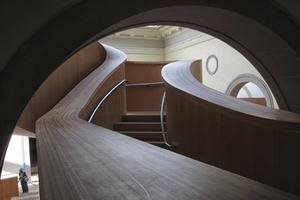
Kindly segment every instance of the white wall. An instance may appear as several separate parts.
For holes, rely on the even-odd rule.
[[[249,61],[238,52],[234,49],[225,43],[215,38],[211,38],[199,43],[177,50],[168,52],[165,56],[166,61],[187,59],[189,60],[202,59],[203,83],[208,86],[221,92],[225,92],[228,86],[234,78],[241,74],[246,73],[250,73],[262,78],[258,72]],[[218,57],[219,66],[218,70],[215,75],[210,75],[205,68],[207,59],[210,55],[214,55]]]
[[[186,28],[181,28],[180,31],[173,33],[162,39],[154,40],[135,38],[116,38],[116,36],[102,39],[101,41],[120,49],[128,55],[128,60],[133,61],[164,61],[187,60],[202,60],[203,84],[220,92],[224,93],[232,81],[238,76],[242,74],[252,74],[263,80],[263,78],[251,63],[241,54],[230,46],[218,39],[204,33]],[[219,66],[216,74],[212,75],[209,74],[206,69],[207,58],[211,55],[215,55],[218,59]],[[274,101],[274,107],[279,108],[272,93]],[[128,35],[132,34],[132,29]]]
[[[20,167],[25,169],[28,176],[30,179],[30,160],[29,141],[29,137],[26,136],[16,135],[13,134],[10,141],[5,157],[4,163],[1,175],[1,178],[9,177],[14,176],[18,176],[19,171]]]
[[[160,62],[165,60],[164,55],[164,41],[160,39],[161,40],[147,39],[137,39],[123,38],[107,37],[100,40],[101,43],[107,44],[116,48],[126,53],[128,62],[129,61],[143,61],[156,62]]]

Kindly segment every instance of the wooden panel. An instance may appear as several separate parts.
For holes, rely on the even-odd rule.
[[[148,86],[128,87],[126,89],[127,103],[127,107],[128,111],[160,111],[160,106],[161,100],[164,89],[164,85],[155,85],[157,86],[146,87]],[[126,62],[125,69],[126,80],[128,80],[128,83],[142,83],[161,82],[162,80],[161,73],[161,69],[166,63],[139,62]]]
[[[103,49],[97,41],[79,51],[67,60],[60,66],[49,76],[35,93],[25,108],[23,112],[18,121],[17,125],[29,131],[34,132],[35,130],[35,121],[40,117],[47,112],[60,100],[78,83],[92,71],[102,63],[105,57],[105,53]]]
[[[159,111],[163,93],[165,89],[163,85],[158,85],[160,86],[142,87],[128,87],[126,88],[127,106],[128,111]]]
[[[266,100],[265,98],[238,98],[238,99],[250,102],[256,104],[266,106],[267,105]]]
[[[1,179],[0,182],[0,200],[10,200],[11,197],[17,196],[19,195],[18,190],[18,178],[16,177],[12,177],[10,178]]]
[[[284,185],[292,191],[297,191],[297,194],[299,194],[300,188],[300,160],[300,138],[299,131],[295,130],[276,129],[275,133],[276,135],[275,144],[276,156],[275,160],[276,164],[276,174],[278,174],[276,177],[276,185]]]
[[[192,98],[188,95],[183,94],[174,88],[167,87],[167,95],[166,99],[168,107],[167,108],[167,124],[168,136],[176,147],[174,150],[179,153],[207,163],[216,165],[221,162],[220,149],[220,142],[219,127],[214,125],[220,121],[220,116],[213,114],[207,105],[202,105],[198,103],[197,99]]]
[[[113,129],[113,126],[115,122],[117,122],[121,121],[122,115],[126,114],[126,88],[125,83],[124,85],[119,87],[116,91],[111,94],[110,96],[102,105],[98,110],[95,115],[92,122],[95,124],[102,126],[109,129]],[[115,85],[120,81],[125,79],[125,75],[124,66],[123,64],[119,69],[114,72],[105,82],[102,86],[100,90],[102,91],[102,95],[99,95],[99,99],[103,99],[101,98]]]
[[[98,44],[98,42],[96,42],[92,44],[83,49],[76,53],[77,54],[78,68],[78,80],[82,80],[84,78],[93,70],[97,67],[104,61],[105,57],[105,52],[101,45]]]
[[[160,62],[133,62],[127,61],[125,64],[126,67],[125,70],[126,79],[131,83],[151,82],[158,82],[163,81],[162,77],[161,76],[161,70],[163,66],[168,63]]]
[[[180,62],[171,64],[163,69],[163,77],[167,84],[167,127],[169,140],[175,145],[174,151],[182,154],[227,170],[238,174],[282,189],[300,195],[300,115],[281,110],[277,110],[238,100],[234,98],[215,91],[202,85],[200,82],[195,79],[190,71],[190,66],[193,62]]]
[[[223,113],[220,123],[216,124],[222,130],[221,135],[221,139],[222,145],[220,145],[221,150],[222,162],[221,167],[228,170],[270,185],[274,185],[276,176],[275,165],[275,143],[274,130],[266,126],[263,122],[259,123],[251,121],[247,119],[241,118],[241,116],[233,116],[228,113]]]
[[[79,116],[87,116],[90,110],[91,105],[95,105],[97,92],[105,82],[115,71],[126,58],[123,54],[109,47],[105,46],[108,55],[106,60],[101,67],[96,70],[80,83],[49,112],[37,121],[37,138],[39,162],[40,194],[41,199],[85,200],[96,199],[136,200],[143,199],[172,200],[178,199],[183,200],[205,199],[216,200],[229,200],[252,199],[259,200],[266,199],[279,200],[296,199],[300,198],[273,188],[239,176],[172,152],[134,139],[110,130],[89,123],[79,118]]]

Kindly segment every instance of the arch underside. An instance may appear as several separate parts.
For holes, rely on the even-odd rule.
[[[274,101],[271,93],[267,85],[259,78],[254,75],[250,74],[241,74],[233,80],[232,81],[229,85],[225,92],[225,94],[236,97],[238,94],[241,88],[246,84],[250,82],[255,84],[262,92],[266,100],[267,106],[273,108],[274,108]],[[251,97],[250,94],[249,97]]]

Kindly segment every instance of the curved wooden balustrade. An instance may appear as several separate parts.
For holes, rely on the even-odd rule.
[[[300,115],[295,113],[274,109],[245,102],[223,94],[207,87],[200,83],[192,74],[191,68],[198,63],[191,61],[181,61],[165,66],[162,71],[162,76],[166,83],[167,97],[167,127],[169,140],[176,145],[175,151],[193,158],[219,167],[233,172],[280,188],[300,195]]]
[[[30,100],[26,106],[18,120],[17,126],[27,130],[28,131],[35,132],[35,124],[36,120],[46,113],[52,108],[82,80],[91,72],[96,68],[104,61],[105,57],[105,53],[103,48],[98,42],[94,42],[79,51],[72,56],[68,59],[62,64],[53,72],[49,76],[43,83],[35,93]]]
[[[172,152],[131,138],[113,131],[89,123],[79,117],[86,119],[88,114],[101,96],[102,87],[105,83],[123,63],[125,59],[125,55],[105,45],[107,57],[104,63],[79,84],[49,112],[37,121],[36,126],[38,149],[40,185],[40,193],[41,199],[57,200],[80,199],[84,200],[93,199],[121,199],[137,200],[144,199],[170,200],[219,199],[268,199],[279,200],[300,198],[254,181],[239,176]]]

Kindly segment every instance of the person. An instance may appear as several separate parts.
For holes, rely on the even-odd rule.
[[[26,173],[24,169],[22,168],[20,168],[19,173],[19,181],[21,182],[22,190],[23,193],[27,193],[28,191],[28,186],[27,181],[28,183],[28,178]]]

